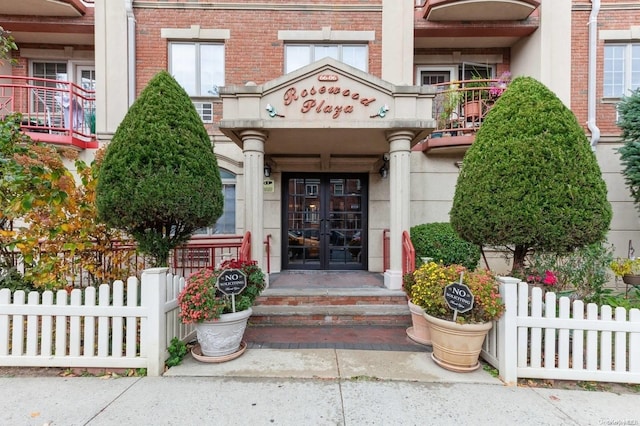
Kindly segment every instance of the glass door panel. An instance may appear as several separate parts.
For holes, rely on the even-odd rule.
[[[283,229],[286,233],[283,239],[283,268],[290,269],[366,269],[366,236],[364,231],[366,227],[366,183],[367,175],[298,175],[284,176],[285,181],[283,198],[284,202],[284,218]]]

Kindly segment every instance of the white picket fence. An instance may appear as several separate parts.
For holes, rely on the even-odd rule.
[[[47,291],[42,294],[31,292],[27,295],[22,291],[17,291],[13,294],[7,289],[0,290],[0,366],[34,366],[84,368],[146,368],[149,376],[158,376],[164,372],[164,363],[168,356],[167,347],[173,336],[185,341],[195,334],[193,326],[185,326],[180,322],[176,297],[185,284],[184,278],[167,273],[168,268],[152,268],[144,271],[140,283],[136,277],[129,277],[126,287],[122,281],[115,281],[111,287],[103,283],[96,292],[94,287],[72,290],[70,294],[63,290],[56,292]]]
[[[614,310],[609,306],[586,305],[580,300],[572,301],[567,297],[561,297],[558,301],[555,293],[549,292],[543,295],[541,288],[534,288],[530,291],[527,283],[508,277],[500,277],[500,289],[506,308],[505,314],[495,324],[484,344],[482,357],[499,370],[500,377],[508,384],[515,384],[519,378],[530,378],[631,383],[640,383],[640,309],[627,310],[619,307]]]

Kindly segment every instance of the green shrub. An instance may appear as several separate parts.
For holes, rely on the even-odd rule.
[[[549,252],[540,252],[532,255],[524,272],[522,278],[530,282],[530,277],[543,276],[546,271],[550,271],[557,278],[557,282],[550,286],[549,291],[574,291],[577,299],[584,300],[585,302],[602,303],[603,296],[608,293],[604,287],[610,278],[608,271],[613,255],[613,249],[600,243],[595,243],[572,251],[565,254],[560,254]]]
[[[640,102],[640,88],[633,91],[631,95],[623,98],[618,104],[619,118],[618,125],[622,131],[622,137],[624,144],[619,150],[621,162],[624,168],[622,172],[625,178],[625,182],[629,189],[634,203],[639,210],[640,208]]]
[[[168,72],[162,71],[153,77],[124,117],[107,148],[103,163],[100,167],[96,192],[96,204],[100,219],[112,227],[124,230],[135,238],[141,252],[151,255],[156,266],[166,266],[171,249],[187,241],[195,230],[214,224],[222,213],[223,203],[221,180],[211,141],[190,97]]]
[[[0,289],[4,288],[8,288],[12,293],[18,290],[22,290],[27,293],[33,291],[37,291],[37,288],[19,272],[14,268],[8,268],[4,270],[0,270]]]
[[[442,263],[445,265],[457,264],[465,266],[467,269],[472,270],[476,268],[481,254],[479,246],[473,244],[466,241],[459,237],[448,222],[434,222],[415,226],[410,229],[410,237],[415,249],[418,260],[422,257],[427,257],[431,258],[436,262]]]
[[[481,246],[503,246],[513,251],[513,272],[524,267],[526,255],[534,251],[569,253],[575,248],[602,241],[608,231],[612,213],[607,197],[607,189],[594,153],[582,127],[574,115],[555,94],[541,83],[530,77],[517,77],[499,98],[488,114],[473,143],[464,156],[463,164],[457,183],[450,216],[451,225],[462,238]]]

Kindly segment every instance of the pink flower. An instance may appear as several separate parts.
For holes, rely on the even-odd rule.
[[[557,278],[553,272],[548,270],[546,271],[545,272],[545,276],[543,280],[543,284],[551,286],[557,284]]]

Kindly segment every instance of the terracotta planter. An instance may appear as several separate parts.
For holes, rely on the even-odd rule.
[[[237,352],[240,348],[247,322],[252,313],[252,308],[243,311],[221,315],[217,321],[209,321],[196,324],[196,334],[202,355],[209,357],[219,357],[228,355]]]
[[[412,327],[407,328],[406,333],[410,339],[420,344],[431,345],[431,335],[429,326],[424,316],[424,310],[420,306],[413,304],[409,299],[408,304],[411,313],[412,323]]]
[[[465,104],[464,109],[464,113],[467,121],[478,121],[481,116],[481,105],[480,101],[470,101]]]
[[[478,324],[458,324],[451,321],[439,319],[425,314],[425,317],[429,325],[431,334],[431,340],[433,349],[432,358],[438,365],[446,369],[457,372],[468,372],[473,371],[479,368],[480,364],[478,360],[486,334],[493,326],[493,322]]]
[[[624,275],[622,278],[623,282],[626,284],[635,286],[640,285],[640,275]]]

